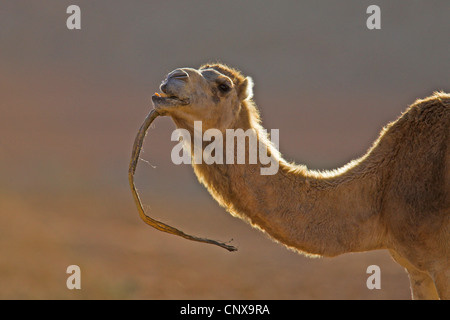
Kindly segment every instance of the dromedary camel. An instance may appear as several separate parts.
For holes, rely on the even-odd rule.
[[[350,252],[387,249],[395,260],[406,269],[409,275],[413,299],[450,299],[450,147],[450,95],[441,92],[414,103],[396,120],[385,127],[379,137],[365,155],[337,170],[326,172],[315,171],[286,162],[272,145],[261,125],[258,111],[252,99],[252,81],[237,70],[221,64],[206,64],[197,69],[182,68],[172,71],[161,85],[161,92],[151,97],[158,114],[170,116],[178,128],[185,128],[194,138],[194,121],[202,121],[202,131],[213,128],[223,131],[227,129],[254,129],[260,142],[266,145],[272,157],[279,162],[279,171],[273,175],[260,175],[261,164],[193,164],[195,174],[215,199],[233,215],[241,218],[267,233],[273,239],[303,254],[331,257]]]

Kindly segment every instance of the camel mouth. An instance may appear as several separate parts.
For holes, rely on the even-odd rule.
[[[155,106],[174,106],[185,105],[189,104],[189,99],[187,98],[183,98],[183,99],[175,95],[171,94],[161,93],[155,92],[155,93],[152,97],[152,102],[153,102]]]

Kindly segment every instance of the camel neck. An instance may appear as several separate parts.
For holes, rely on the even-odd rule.
[[[354,252],[383,248],[381,236],[373,239],[372,235],[380,233],[374,231],[379,227],[379,215],[371,193],[376,187],[371,179],[357,174],[358,170],[353,167],[337,174],[325,176],[308,170],[304,167],[287,164],[283,159],[279,158],[279,170],[274,175],[261,175],[261,168],[267,167],[259,162],[255,164],[193,164],[194,170],[200,182],[204,184],[213,197],[233,215],[245,220],[255,227],[262,230],[281,243],[305,253],[314,255],[333,256],[347,252]],[[278,154],[269,143],[266,147],[274,154]],[[268,139],[262,139],[258,134],[258,143],[267,143]],[[245,151],[248,155],[248,145]]]

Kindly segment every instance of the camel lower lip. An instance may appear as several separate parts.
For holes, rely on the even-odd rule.
[[[185,105],[189,103],[189,99],[181,99],[175,96],[162,96],[158,94],[154,94],[152,97],[152,102],[155,104],[168,106]]]

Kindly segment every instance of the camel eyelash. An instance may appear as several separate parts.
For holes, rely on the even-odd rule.
[[[218,89],[222,92],[225,93],[230,91],[231,87],[226,84],[222,83],[218,85]]]

